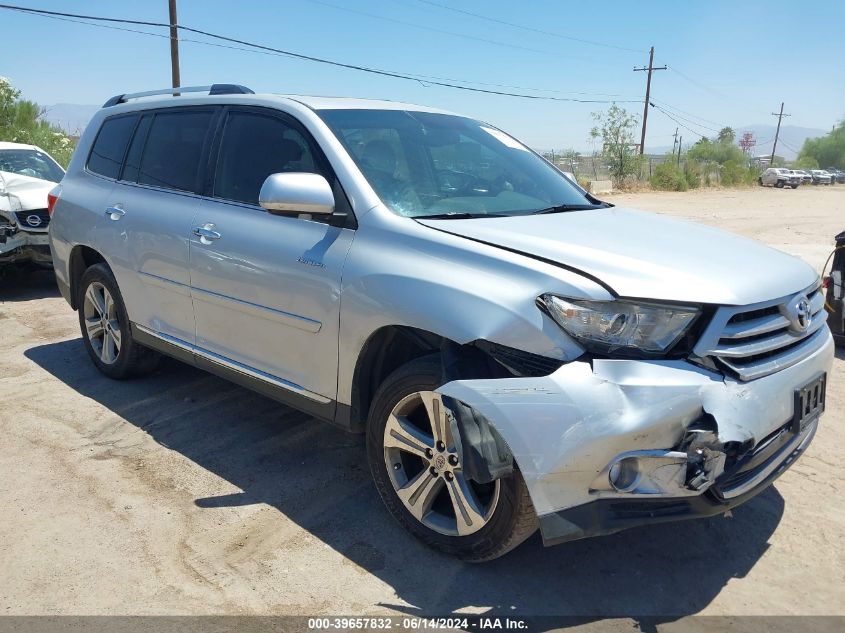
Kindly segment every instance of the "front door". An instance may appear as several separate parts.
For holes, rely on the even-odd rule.
[[[314,401],[324,403],[335,400],[337,385],[338,341],[341,274],[355,231],[330,225],[326,222],[270,214],[258,205],[259,190],[267,175],[286,171],[320,173],[332,181],[328,166],[309,134],[293,119],[271,110],[231,108],[225,115],[208,197],[201,202],[190,239],[191,287],[196,325],[196,346],[226,366],[264,379]]]

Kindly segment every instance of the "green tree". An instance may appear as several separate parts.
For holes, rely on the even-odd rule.
[[[706,138],[702,138],[691,147],[687,153],[688,157],[704,163],[723,165],[730,161],[738,163],[745,163],[747,158],[741,149],[736,145],[731,142],[715,141]]]
[[[810,156],[800,156],[797,160],[794,165],[796,169],[818,169],[819,165],[818,161],[814,158]]]
[[[734,130],[730,127],[724,127],[719,132],[717,138],[717,142],[724,143],[733,144],[736,138],[736,134]]]
[[[20,94],[20,91],[16,90],[5,77],[0,77],[0,135],[6,136],[7,130],[11,130],[12,123],[15,119],[16,115],[16,109],[15,105]]]
[[[636,131],[639,118],[614,104],[605,112],[592,114],[596,124],[592,129],[590,135],[592,139],[600,139],[602,144],[601,155],[608,165],[612,179],[617,185],[622,184],[627,177],[637,174],[640,170],[642,162],[636,141]]]
[[[845,170],[845,122],[842,122],[824,137],[809,139],[805,141],[798,158],[799,162],[808,163],[809,168],[825,168],[832,167]],[[815,160],[815,167],[809,166]]]
[[[8,78],[0,77],[0,140],[36,145],[48,152],[61,164],[67,167],[76,144],[59,128],[43,120],[44,109],[34,102],[20,99],[20,91],[14,88]]]

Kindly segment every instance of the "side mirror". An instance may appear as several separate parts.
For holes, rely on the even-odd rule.
[[[281,214],[283,213],[298,214],[325,215],[332,214],[335,207],[335,201],[331,186],[323,176],[318,174],[297,172],[270,174],[262,185],[259,195],[259,205],[271,213]]]

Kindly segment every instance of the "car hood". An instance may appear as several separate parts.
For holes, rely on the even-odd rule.
[[[0,194],[9,196],[11,211],[23,211],[47,208],[47,193],[53,189],[57,183],[45,180],[4,171],[0,171],[0,193],[5,187],[5,193]]]
[[[776,298],[805,289],[817,281],[818,274],[804,261],[754,241],[714,228],[638,210],[614,207],[600,209],[515,217],[439,220],[418,220],[423,224],[432,228],[554,262],[598,278],[619,296],[649,299],[729,305],[745,305]]]

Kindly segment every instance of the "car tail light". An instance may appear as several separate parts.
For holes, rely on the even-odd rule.
[[[831,280],[830,276],[825,276],[822,280],[822,288],[826,289],[830,288]]]
[[[47,210],[49,216],[53,216],[52,215],[55,205],[58,200],[60,196],[62,191],[61,186],[57,186],[47,194],[48,201]]]

